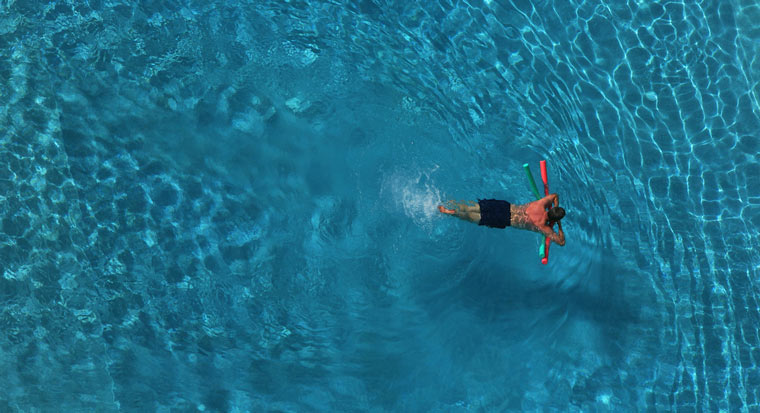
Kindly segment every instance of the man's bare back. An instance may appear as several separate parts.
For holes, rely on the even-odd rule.
[[[544,234],[547,238],[561,246],[565,246],[565,237],[560,221],[564,214],[564,209],[560,208],[557,194],[551,194],[539,200],[522,205],[509,204],[505,201],[487,200],[481,200],[477,203],[448,201],[449,206],[453,209],[447,209],[442,205],[438,207],[440,212],[456,216],[460,218],[477,224],[500,228],[511,226]],[[501,225],[491,225],[495,213],[503,215]],[[552,225],[556,222],[558,226],[558,232],[554,232]],[[481,211],[481,205],[488,209],[488,211]],[[551,208],[551,217],[547,208]],[[505,212],[508,205],[509,213]]]
[[[551,194],[539,200],[523,205],[511,205],[511,226],[522,229],[538,232],[543,234],[552,241],[564,247],[565,239],[560,220],[555,221],[558,225],[559,233],[554,232],[553,227],[547,224],[550,220],[546,208],[551,208],[552,204],[558,208],[558,194]]]

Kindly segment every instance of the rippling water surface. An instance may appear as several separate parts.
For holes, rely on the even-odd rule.
[[[0,144],[0,347],[0,411],[757,411],[760,407],[760,151],[759,6],[748,0],[714,1],[351,1],[131,2],[95,1],[10,1],[0,5]],[[548,267],[537,259],[538,236],[524,231],[488,229],[439,216],[434,207],[443,200],[494,197],[520,203],[532,200],[521,164],[548,160],[550,185],[566,209],[567,246],[552,248]]]

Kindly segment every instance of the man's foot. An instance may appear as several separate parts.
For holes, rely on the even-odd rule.
[[[439,205],[438,208],[439,212],[446,214],[455,214],[456,212],[455,210],[451,209],[446,209],[443,205]]]

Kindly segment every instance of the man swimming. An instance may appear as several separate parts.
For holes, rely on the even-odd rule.
[[[452,200],[447,202],[448,209],[440,204],[438,208],[441,213],[454,215],[461,219],[489,227],[500,228],[511,226],[516,228],[529,230],[541,233],[554,242],[561,246],[565,246],[565,237],[560,220],[565,216],[565,210],[558,206],[558,194],[550,194],[539,200],[522,205],[515,205],[505,201],[490,199],[479,200],[476,204],[472,201],[458,203]],[[558,226],[558,233],[554,232],[553,227],[556,222]]]

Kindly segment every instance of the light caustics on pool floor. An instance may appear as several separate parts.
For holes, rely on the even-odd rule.
[[[12,4],[0,13],[4,88],[2,107],[0,277],[3,389],[0,410],[69,409],[340,410],[664,410],[752,410],[758,408],[760,341],[758,295],[760,185],[757,59],[756,6],[747,1],[703,3],[499,2],[270,2],[125,6],[93,3]],[[432,209],[441,199],[500,195],[516,202],[530,199],[519,165],[545,158],[568,212],[568,247],[556,248],[549,268],[536,264],[531,234],[494,232],[437,216]]]

